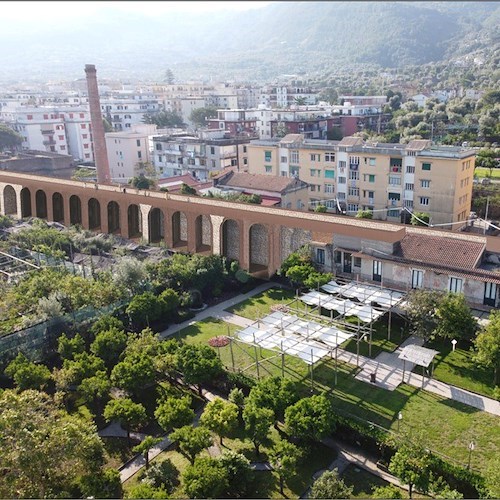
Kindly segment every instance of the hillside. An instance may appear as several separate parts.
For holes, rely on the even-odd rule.
[[[212,15],[194,14],[149,15],[117,13],[106,3],[101,15],[96,18],[83,17],[76,23],[61,23],[50,27],[19,22],[19,26],[10,26],[0,32],[0,68],[0,81],[10,81],[36,79],[81,78],[85,63],[95,63],[100,70],[100,76],[139,79],[147,78],[160,79],[169,66],[178,79],[225,78],[262,80],[272,78],[283,73],[305,73],[318,72],[342,64],[372,64],[390,68],[421,64],[455,58],[499,45],[500,2],[277,2],[245,13],[224,12]]]

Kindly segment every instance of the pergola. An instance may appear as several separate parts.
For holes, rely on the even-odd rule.
[[[433,361],[435,355],[439,353],[438,351],[426,348],[413,344],[404,347],[399,354],[398,358],[403,360],[403,383],[405,374],[406,362],[407,361],[419,366],[422,366],[422,386],[423,386],[425,375],[425,371]],[[429,378],[432,376],[433,368],[432,366],[429,374]]]
[[[278,311],[271,313],[236,333],[237,337],[243,342],[255,346],[278,351],[282,358],[282,373],[284,373],[284,355],[286,354],[298,357],[304,361],[309,366],[312,386],[314,384],[313,377],[313,365],[335,351],[336,369],[337,378],[337,347],[346,340],[354,336],[354,333],[350,333],[335,327],[326,326],[313,321],[306,320],[294,315]],[[257,373],[259,365],[258,359],[256,355]]]

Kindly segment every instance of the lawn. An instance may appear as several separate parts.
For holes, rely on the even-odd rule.
[[[439,351],[435,358],[435,364],[433,377],[438,380],[488,397],[493,397],[494,393],[493,375],[491,371],[477,366],[472,359],[472,353],[467,345],[462,341],[457,344],[455,351],[452,350],[452,346],[450,340],[436,340],[428,344],[429,348]]]
[[[462,464],[467,463],[468,453],[467,443],[473,438],[476,444],[472,462],[473,468],[483,469],[500,448],[500,430],[497,417],[452,400],[444,399],[420,389],[403,384],[394,391],[389,391],[355,379],[356,367],[342,363],[338,365],[338,382],[335,387],[335,360],[326,359],[314,366],[313,374],[315,390],[325,390],[329,392],[335,407],[340,411],[375,423],[387,429],[398,430],[396,416],[400,410],[403,415],[401,430],[422,431],[429,448],[445,455]],[[239,327],[209,318],[183,330],[180,335],[187,343],[205,342],[213,336],[235,331]],[[308,366],[300,359],[285,355],[285,376],[299,382],[299,391],[303,397],[311,394],[310,376]],[[274,351],[257,349],[260,358],[275,355],[274,359],[259,364],[260,376],[273,375],[281,375],[281,359]],[[254,362],[254,348],[239,342],[235,342],[233,348],[235,367],[245,368]],[[231,349],[227,346],[220,349],[221,359],[226,366],[232,368]],[[250,369],[244,372],[256,376],[255,365]]]
[[[490,177],[490,169],[486,168],[478,167],[476,167],[473,174],[479,178]],[[500,179],[500,168],[493,168],[491,172],[491,178],[494,179]]]
[[[271,313],[270,307],[275,304],[287,304],[295,298],[295,291],[293,290],[277,288],[272,288],[226,309],[226,311],[242,316],[246,318],[255,320]]]
[[[372,491],[375,487],[387,486],[389,483],[380,477],[373,474],[360,467],[350,464],[344,471],[341,476],[347,486],[353,486],[353,490],[351,498],[366,498],[371,497]]]

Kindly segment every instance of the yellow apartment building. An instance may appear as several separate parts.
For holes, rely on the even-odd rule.
[[[339,141],[329,141],[306,139],[300,134],[290,134],[281,139],[251,141],[248,147],[249,173],[277,176],[296,177],[309,184],[309,199],[303,203],[312,210],[319,204],[326,206],[329,212],[354,216],[360,210],[373,210],[373,218],[395,222],[408,220],[413,212],[423,212],[429,214],[431,224],[456,229],[461,226],[457,222],[466,221],[470,212],[475,156],[475,150],[451,146],[434,146],[428,140],[415,140],[407,144],[368,143],[357,137],[347,137]],[[293,207],[299,210],[306,207]]]

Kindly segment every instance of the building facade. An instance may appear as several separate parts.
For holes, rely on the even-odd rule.
[[[325,205],[329,211],[355,216],[359,210],[372,210],[373,218],[397,222],[409,217],[411,212],[421,212],[429,214],[431,224],[449,224],[457,230],[460,225],[453,224],[466,220],[470,214],[475,154],[474,150],[455,147],[436,147],[426,140],[412,141],[408,144],[370,144],[357,137],[344,138],[340,141],[323,141],[307,140],[300,134],[290,134],[282,139],[273,141],[251,141],[249,148],[249,173],[298,177],[310,185],[309,207],[313,209],[318,204]]]

